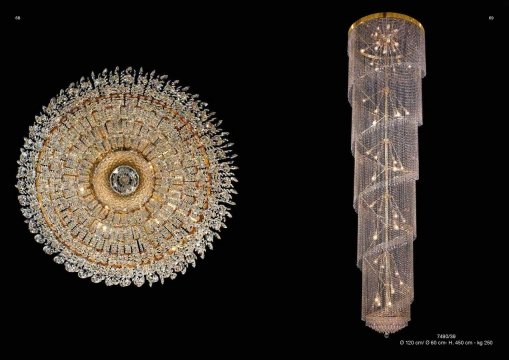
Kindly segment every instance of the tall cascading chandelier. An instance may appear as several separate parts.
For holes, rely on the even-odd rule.
[[[195,266],[197,255],[202,257],[225,225],[225,218],[231,217],[229,205],[234,205],[231,195],[236,194],[233,184],[238,180],[234,177],[233,153],[226,133],[220,130],[221,120],[216,119],[205,103],[173,81],[168,81],[166,75],[116,68],[73,83],[50,101],[29,131],[19,160],[18,177],[19,200],[30,231],[46,253],[54,256],[54,261],[82,278],[90,278],[92,282],[123,286],[149,284],[175,278],[178,273],[184,274],[189,265]]]
[[[411,17],[396,13],[378,13],[361,18],[350,27],[348,40],[349,74],[348,96],[352,109],[352,149],[355,159],[354,207],[358,214],[358,250],[357,263],[362,272],[362,318],[368,327],[387,335],[405,327],[410,319],[410,307],[414,297],[413,274],[413,241],[416,236],[416,181],[418,177],[418,126],[422,124],[422,101],[421,80],[425,73],[425,49],[424,30],[421,24]]]

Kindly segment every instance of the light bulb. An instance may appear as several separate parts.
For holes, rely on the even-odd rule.
[[[376,233],[373,237],[373,240],[377,240],[378,239],[378,235]]]

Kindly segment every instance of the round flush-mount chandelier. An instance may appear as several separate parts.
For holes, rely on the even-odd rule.
[[[76,272],[80,278],[90,278],[95,284],[104,281],[106,285],[141,286],[147,281],[150,285],[185,272],[188,265],[194,266],[197,255],[203,257],[228,217],[235,183],[232,149],[224,133],[219,128],[220,123],[207,108],[207,104],[163,76],[134,71],[130,68],[120,72],[118,68],[73,83],[50,101],[29,131],[19,160],[18,178],[19,200],[30,231],[34,234],[36,242],[44,244],[43,251],[53,256],[56,263],[65,265],[67,271]]]

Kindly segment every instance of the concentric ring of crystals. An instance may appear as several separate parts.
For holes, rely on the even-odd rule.
[[[228,205],[233,205],[234,183],[231,145],[218,127],[219,123],[206,108],[206,104],[177,86],[177,82],[167,82],[165,76],[157,76],[130,69],[121,72],[117,69],[74,83],[53,98],[33,125],[22,149],[18,174],[19,199],[30,230],[38,243],[44,244],[44,252],[57,255],[53,259],[82,278],[90,277],[94,283],[105,281],[106,285],[141,285],[175,277],[178,272],[184,273],[189,263],[195,265],[196,254],[203,256],[207,247],[212,248],[212,242],[229,214]]]

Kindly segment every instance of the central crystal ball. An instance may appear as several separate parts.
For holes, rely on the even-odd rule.
[[[121,195],[129,195],[133,193],[137,188],[139,184],[139,176],[136,170],[131,167],[127,165],[120,165],[113,170],[110,175],[110,184],[112,189],[117,193]]]

